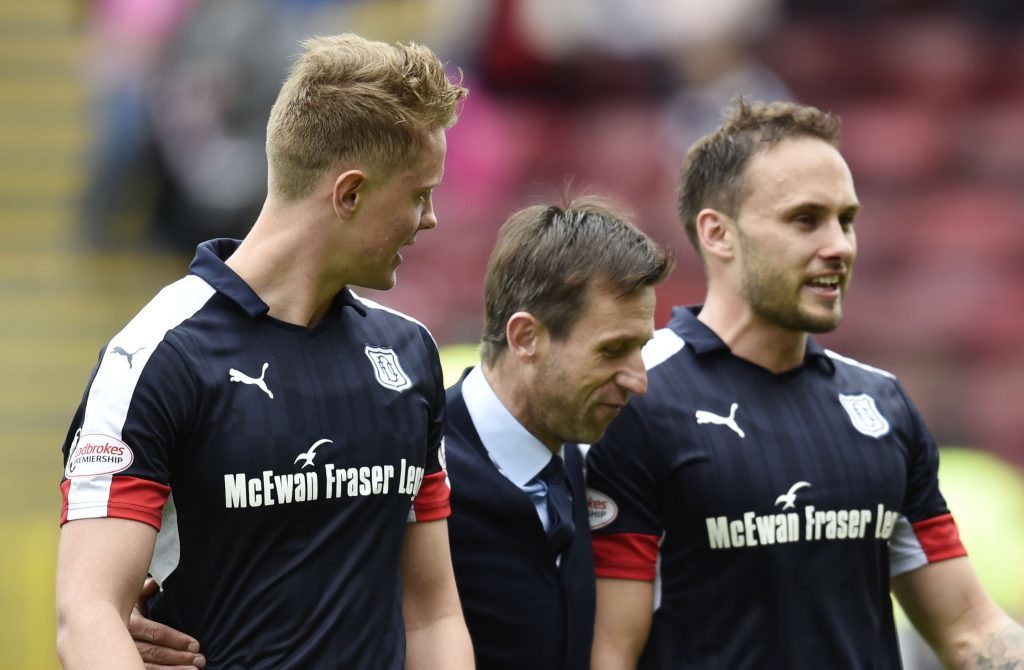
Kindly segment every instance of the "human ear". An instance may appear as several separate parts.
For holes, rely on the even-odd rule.
[[[360,170],[349,170],[340,174],[335,181],[332,196],[332,202],[336,215],[341,219],[348,219],[352,217],[360,204],[366,188],[366,174]]]
[[[729,217],[716,209],[701,209],[696,218],[696,231],[705,257],[712,256],[724,259],[731,258],[734,254],[735,232],[735,222]]]
[[[547,331],[537,318],[528,312],[521,311],[514,314],[510,317],[506,325],[506,334],[509,352],[514,356],[525,361],[532,361],[536,359],[547,335]]]

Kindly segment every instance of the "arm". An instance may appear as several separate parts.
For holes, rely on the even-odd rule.
[[[401,560],[401,570],[403,582],[403,612],[407,642],[406,668],[410,670],[430,670],[441,667],[461,670],[474,668],[472,647],[461,609],[452,568],[446,521],[442,520],[407,524]]]
[[[200,648],[197,640],[173,628],[146,618],[144,607],[145,600],[157,590],[157,583],[152,579],[147,579],[132,610],[128,623],[128,629],[134,641],[139,654],[146,665],[146,670],[173,670],[205,667],[205,657],[198,653]]]
[[[597,583],[597,608],[591,668],[595,670],[622,670],[636,668],[648,636],[652,618],[654,589],[652,582],[630,579],[598,578]]]
[[[154,527],[136,521],[116,518],[96,518],[71,521],[62,526],[59,544],[56,586],[57,632],[57,649],[63,667],[70,669],[102,668],[111,670],[124,668],[141,669],[143,665],[126,627],[129,615],[152,556],[156,535]]]
[[[961,557],[930,564],[895,577],[892,581],[893,591],[911,621],[947,667],[965,670],[987,668],[1008,670],[1024,666],[1024,628],[1014,622],[992,600],[984,590],[967,558]]]

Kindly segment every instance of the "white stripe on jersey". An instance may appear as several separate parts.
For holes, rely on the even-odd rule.
[[[891,537],[889,549],[890,555],[890,578],[898,575],[918,568],[928,564],[928,558],[909,520],[905,516],[900,515],[895,525],[894,531]]]
[[[180,564],[181,545],[173,494],[168,497],[162,512],[161,528],[157,535],[149,569],[149,573],[162,590],[164,582]]]
[[[825,354],[834,359],[865,370],[879,374],[883,376],[895,379],[895,375],[885,370],[868,365],[847,357],[841,355],[831,350],[825,349]]]
[[[68,493],[68,520],[90,518],[101,518],[107,516],[107,503],[113,475],[107,474],[99,476],[71,478]]]
[[[686,342],[668,327],[656,331],[652,339],[646,343],[641,352],[646,369],[650,370],[669,359],[683,348]]]
[[[385,306],[374,301],[358,295],[349,288],[350,292],[355,299],[366,306],[372,309],[378,309],[393,314],[418,325],[424,329],[430,336],[436,347],[437,343],[429,329],[420,321],[409,315]]]
[[[134,391],[143,370],[153,351],[169,331],[197,312],[216,292],[207,282],[195,275],[188,275],[161,290],[107,345],[89,391],[81,431],[82,435],[99,434],[121,439],[123,427]],[[84,478],[72,477],[68,495],[68,520],[106,516],[112,474]],[[115,347],[130,353],[131,357],[114,352]]]

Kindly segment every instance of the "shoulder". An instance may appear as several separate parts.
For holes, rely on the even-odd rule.
[[[886,370],[863,363],[852,358],[847,357],[828,349],[824,349],[825,354],[835,363],[837,370],[841,370],[861,374],[865,374],[870,377],[875,376],[884,379],[895,380],[896,376],[892,373]]]
[[[895,392],[899,395],[903,395],[902,388],[895,374],[887,370],[867,364],[852,358],[841,355],[831,350],[825,349],[824,353],[833,363],[835,367],[835,378],[838,383],[848,386],[862,387],[867,390],[873,389],[883,391],[887,394]]]
[[[165,287],[144,306],[111,340],[105,353],[119,355],[129,362],[132,369],[142,368],[159,344],[167,340],[169,335],[185,328],[187,323],[208,305],[216,290],[204,280],[194,275],[188,275]]]
[[[436,350],[437,344],[431,332],[422,322],[407,314],[384,305],[350,291],[353,298],[366,309],[367,318],[387,326],[391,332],[395,331],[413,333],[418,333]]]
[[[646,369],[650,371],[666,362],[683,350],[685,342],[679,335],[669,328],[663,328],[656,331],[652,339],[643,347],[642,356]]]

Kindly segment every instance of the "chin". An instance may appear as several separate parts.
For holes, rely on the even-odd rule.
[[[826,333],[834,331],[841,323],[843,316],[841,312],[837,312],[824,315],[805,315],[804,321],[805,321],[803,329],[810,333]]]
[[[369,289],[379,291],[388,291],[395,287],[397,282],[395,274],[388,277],[369,279],[356,284],[356,285]]]

